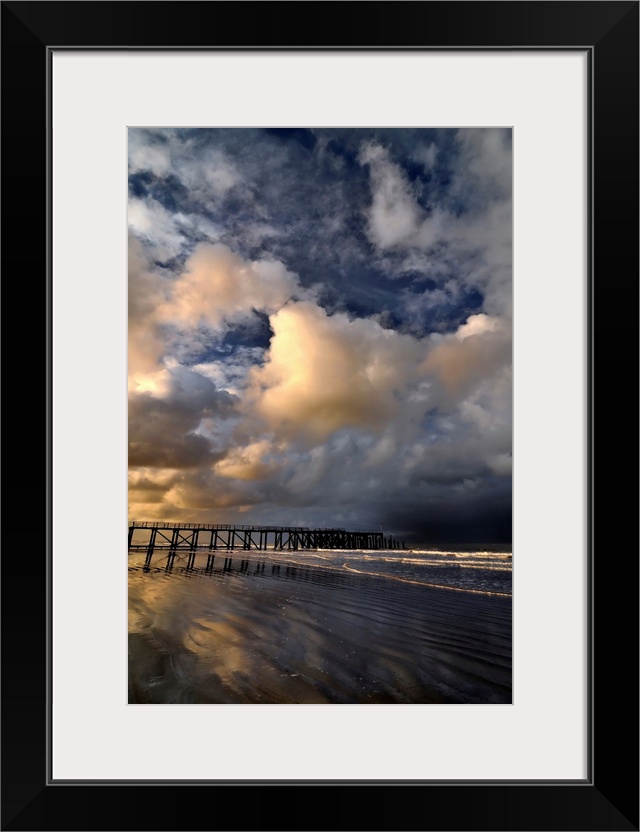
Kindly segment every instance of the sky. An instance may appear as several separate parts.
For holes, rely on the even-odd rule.
[[[329,527],[386,532],[411,545],[510,543],[512,507],[512,145],[509,129],[153,129],[129,128],[128,365],[129,519]]]

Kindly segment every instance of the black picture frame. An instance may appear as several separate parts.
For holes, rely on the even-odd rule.
[[[29,396],[11,353],[5,360],[5,382],[12,395],[5,424],[6,436],[22,436],[30,465],[5,466],[7,503],[3,573],[2,829],[11,830],[363,829],[377,830],[638,830],[638,489],[620,483],[620,470],[631,458],[637,474],[638,398],[638,2],[257,2],[82,2],[2,2],[2,77],[3,275],[10,296],[9,313],[29,309],[25,338],[41,347],[45,363],[29,384]],[[584,782],[534,781],[447,782],[269,781],[219,784],[153,781],[59,783],[49,779],[51,486],[50,175],[49,163],[50,59],[54,49],[167,49],[176,48],[280,48],[586,50],[590,58],[590,153],[589,374],[589,677],[588,777]],[[44,518],[34,552],[34,514]],[[43,407],[35,407],[33,389],[41,390]],[[620,371],[628,382],[620,389]]]

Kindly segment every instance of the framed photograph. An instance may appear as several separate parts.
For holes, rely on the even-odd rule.
[[[508,128],[371,128],[128,127],[128,196],[129,705],[503,705],[512,703],[512,130]],[[277,69],[267,57],[262,73]]]
[[[2,3],[5,273],[25,294],[14,310],[38,307],[46,360],[46,490],[37,507],[46,519],[40,550],[5,550],[3,829],[443,829],[638,830],[637,589],[637,493],[616,485],[629,436],[637,436],[638,410],[613,367],[628,367],[637,390],[637,334],[638,282],[638,3],[6,3]],[[16,492],[34,508],[28,482]],[[209,613],[226,603],[224,622]]]

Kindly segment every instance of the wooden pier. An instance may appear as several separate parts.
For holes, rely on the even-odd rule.
[[[383,536],[383,532],[350,531],[340,528],[303,528],[297,527],[218,524],[146,522],[134,521],[129,525],[128,544],[130,551],[146,551],[149,555],[158,550],[166,550],[170,553],[192,552],[196,550],[291,551],[310,549],[369,549],[404,548],[398,542]]]

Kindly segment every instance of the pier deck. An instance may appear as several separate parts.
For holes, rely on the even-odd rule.
[[[281,550],[294,551],[306,549],[370,549],[399,548],[398,543],[384,537],[382,531],[348,531],[342,528],[309,528],[282,526],[269,526],[221,524],[145,522],[134,521],[129,525],[128,544],[130,552],[144,550],[151,555],[155,550],[182,551],[194,551],[198,549],[215,550]]]

